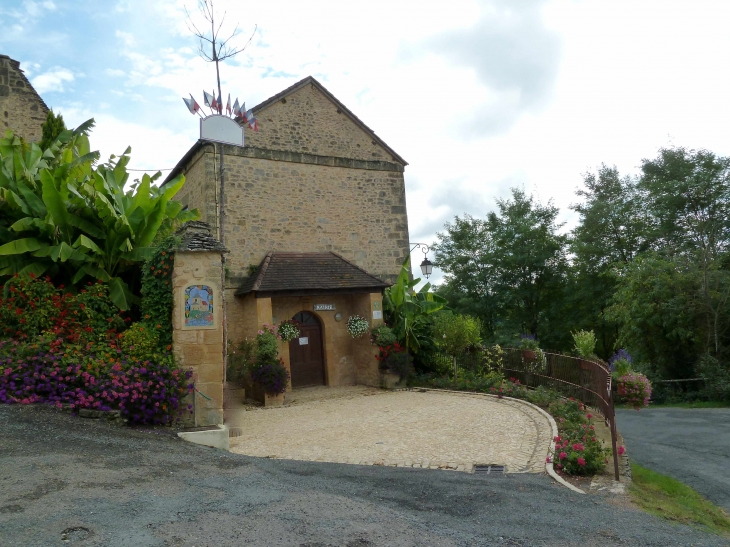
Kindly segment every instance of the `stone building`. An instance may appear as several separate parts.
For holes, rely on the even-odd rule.
[[[355,340],[347,333],[346,322],[350,315],[362,315],[375,325],[382,321],[382,290],[395,280],[409,251],[409,242],[404,180],[405,161],[314,78],[308,77],[253,108],[259,124],[259,132],[245,128],[244,147],[198,140],[168,176],[166,182],[183,173],[187,181],[176,197],[185,207],[200,209],[202,219],[229,251],[225,256],[225,321],[229,342],[234,345],[246,338],[253,338],[261,327],[296,317],[302,324],[301,338],[280,346],[280,353],[290,370],[292,387],[317,384],[336,385],[359,383],[378,385],[376,353],[367,336]],[[224,167],[223,201],[220,180],[221,150]]]
[[[20,63],[5,55],[0,55],[0,130],[0,135],[4,134],[6,129],[11,129],[28,141],[39,141],[42,136],[42,125],[46,118],[48,108],[20,68]]]

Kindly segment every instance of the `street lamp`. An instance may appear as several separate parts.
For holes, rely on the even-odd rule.
[[[433,262],[429,261],[426,255],[429,251],[429,245],[422,243],[412,243],[413,247],[411,248],[411,252],[416,248],[420,248],[424,254],[424,259],[420,265],[421,270],[423,275],[428,279],[432,273],[433,267]]]

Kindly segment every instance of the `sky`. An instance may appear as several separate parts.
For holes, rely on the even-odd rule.
[[[515,186],[559,207],[565,231],[576,225],[576,215],[570,209],[585,174],[603,164],[617,166],[621,174],[637,173],[642,159],[655,157],[660,147],[680,146],[730,155],[730,36],[725,25],[730,18],[730,3],[713,0],[452,0],[448,1],[370,0],[358,4],[322,0],[262,2],[216,0],[217,11],[226,13],[223,34],[239,25],[241,33],[232,43],[242,46],[257,29],[247,49],[221,66],[222,90],[252,106],[311,74],[409,162],[405,176],[411,242],[432,243],[446,223],[466,213],[483,219]],[[215,67],[198,57],[197,42],[186,25],[186,8],[199,24],[196,0],[0,0],[0,53],[16,59],[46,103],[64,117],[69,128],[95,117],[92,145],[104,158],[133,147],[130,168],[151,171],[172,168],[198,137],[199,125],[180,99],[192,93],[202,105],[202,88],[211,91],[215,84]],[[412,256],[417,265],[423,256],[417,249]],[[442,278],[436,269],[432,281]]]

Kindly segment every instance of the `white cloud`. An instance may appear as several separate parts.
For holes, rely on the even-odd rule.
[[[38,93],[55,92],[65,92],[64,83],[73,82],[75,78],[73,73],[69,70],[61,67],[54,67],[54,68],[33,78],[31,82]]]
[[[132,33],[116,30],[115,35],[116,37],[120,38],[124,46],[128,48],[133,47],[136,43],[135,37]]]

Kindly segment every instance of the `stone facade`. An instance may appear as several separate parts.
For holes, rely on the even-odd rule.
[[[258,298],[251,294],[228,302],[227,314],[229,339],[236,341],[254,338],[258,330],[265,325],[278,324],[281,320],[293,318],[298,312],[306,311],[315,315],[321,323],[322,331],[324,358],[325,382],[326,386],[334,386],[358,384],[374,386],[379,386],[378,362],[375,358],[376,352],[369,340],[369,335],[354,340],[347,331],[346,319],[349,315],[356,314],[368,318],[374,328],[382,323],[382,319],[372,319],[372,311],[382,307],[382,295],[378,293],[361,293],[361,294],[318,296]],[[289,344],[279,341],[279,353],[289,371]],[[334,304],[336,311],[313,311],[316,303]],[[336,312],[342,313],[342,319],[336,322],[335,317]]]
[[[405,162],[356,120],[346,114],[344,107],[333,101],[313,85],[303,85],[277,101],[268,100],[260,110],[253,109],[259,118],[260,132],[245,128],[245,147],[224,146],[226,212],[224,242],[231,252],[227,259],[227,288],[236,288],[251,266],[257,266],[268,251],[336,252],[383,280],[393,282],[409,252],[404,173]],[[213,144],[199,142],[172,174],[185,173],[186,183],[176,198],[189,207],[200,209],[202,219],[215,228],[219,226],[218,204],[219,196],[218,159]]]
[[[322,328],[325,385],[334,386],[359,383],[378,387],[380,380],[376,353],[367,336],[353,340],[347,331],[346,319],[354,313],[368,318],[374,327],[383,320],[373,318],[373,311],[382,309],[381,292],[325,293],[302,296],[249,294],[234,296],[235,292],[269,252],[323,253],[334,252],[385,282],[394,282],[409,251],[409,242],[404,177],[405,161],[313,78],[308,78],[253,108],[259,122],[259,133],[245,127],[245,146],[223,145],[199,140],[169,175],[167,181],[183,173],[187,181],[175,198],[189,208],[197,208],[214,233],[230,250],[225,259],[225,289],[227,340],[234,346],[246,338],[253,338],[264,324],[272,325],[306,310],[317,315]],[[220,153],[224,153],[225,205],[221,234],[220,195]],[[335,321],[333,312],[314,312],[314,303],[331,302],[343,316],[341,321]],[[279,349],[285,364],[289,368],[289,345],[282,342]],[[193,364],[187,357],[183,364]]]
[[[46,118],[48,107],[34,89],[20,68],[19,62],[0,54],[0,128],[3,135],[6,129],[11,129],[28,141],[39,141],[42,136],[42,125]]]

